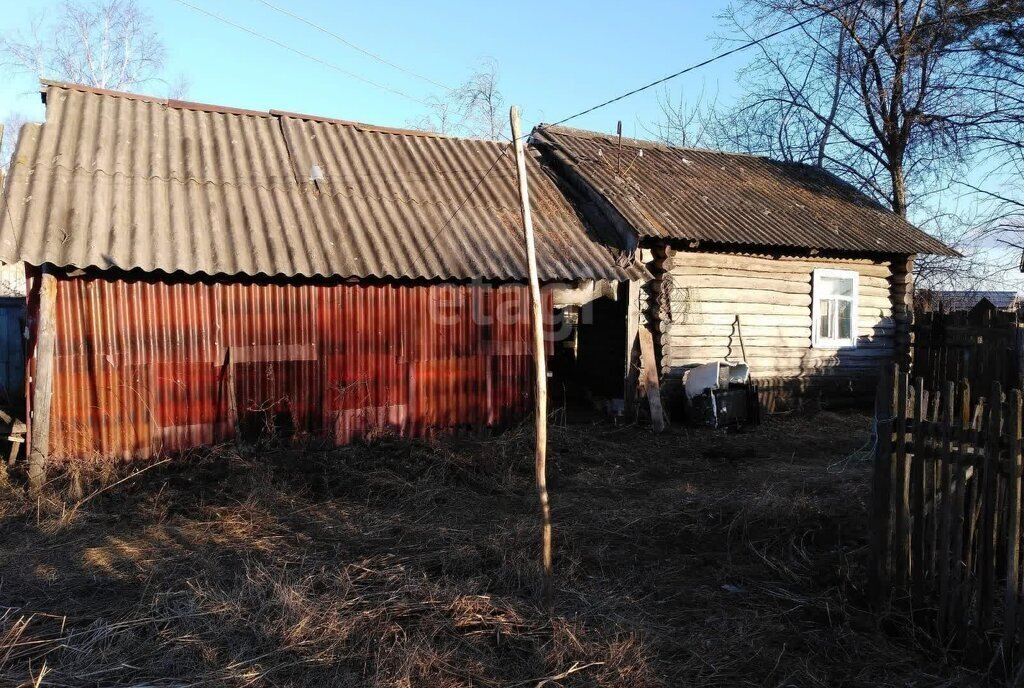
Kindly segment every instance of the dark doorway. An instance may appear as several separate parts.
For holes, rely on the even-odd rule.
[[[581,305],[570,304],[556,308],[555,330],[560,336],[556,337],[554,355],[552,359],[551,397],[554,406],[563,406],[567,413],[621,415],[625,369],[627,307],[624,288],[612,292],[614,296],[602,296]]]

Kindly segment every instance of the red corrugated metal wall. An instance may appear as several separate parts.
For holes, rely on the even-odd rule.
[[[494,426],[523,417],[530,409],[531,371],[528,291],[520,285],[299,284],[178,281],[90,275],[60,278],[57,301],[58,319],[50,455],[56,460],[87,456],[143,457],[227,440],[234,436],[233,409],[237,409],[242,431],[252,433],[272,427],[289,432],[329,435],[342,445],[371,431],[386,429],[412,437],[432,430]],[[236,404],[228,402],[233,384]]]

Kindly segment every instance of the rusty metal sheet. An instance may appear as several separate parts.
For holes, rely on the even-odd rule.
[[[624,138],[620,155],[616,136],[543,124],[532,133],[537,146],[559,153],[583,180],[598,190],[642,237],[705,241],[735,245],[806,248],[879,253],[957,255],[954,251],[826,171],[809,165],[776,161],[763,157],[665,145]]]
[[[520,419],[531,409],[530,323],[527,287],[520,285],[406,285],[394,283],[297,284],[186,279],[171,282],[96,271],[83,276],[58,278],[57,335],[50,449],[55,461],[94,456],[138,458],[229,440],[237,429],[230,412],[228,375],[234,375],[235,403],[244,434],[272,430],[289,435],[327,435],[341,445],[376,431],[416,437],[438,430],[495,426]]]
[[[447,137],[293,114],[241,111],[46,82],[46,123],[23,128],[11,164],[6,212],[0,213],[0,260],[88,268],[157,271],[188,274],[307,277],[525,280],[527,275],[513,157],[504,143]],[[544,280],[631,279],[646,274],[642,266],[617,266],[612,250],[592,240],[577,214],[536,159],[528,161],[540,275]]]

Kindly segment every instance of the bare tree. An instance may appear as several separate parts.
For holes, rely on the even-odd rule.
[[[973,151],[970,144],[981,127],[995,117],[992,104],[977,96],[972,66],[976,60],[959,22],[976,7],[968,0],[855,0],[742,0],[723,16],[744,40],[795,20],[805,22],[790,42],[761,46],[761,54],[742,75],[749,89],[734,117],[761,129],[757,143],[771,153],[828,167],[876,197],[902,216],[906,216],[917,186],[920,190],[942,185],[945,179],[961,170]]]
[[[139,8],[134,0],[65,0],[51,22],[37,17],[23,30],[0,36],[0,54],[6,67],[35,76],[47,76],[101,88],[116,89],[131,89],[155,79],[163,66],[165,55],[164,46],[156,32],[151,18]]]
[[[645,130],[657,140],[668,145],[687,147],[714,147],[718,145],[722,124],[718,117],[717,96],[706,101],[703,88],[692,103],[687,101],[682,91],[675,98],[668,89],[657,94],[657,101],[662,117]]]
[[[30,120],[22,113],[18,112],[11,112],[4,118],[2,135],[3,139],[0,145],[0,170],[3,174],[8,170],[15,148],[16,143],[21,129],[24,124]]]
[[[432,96],[427,101],[427,112],[420,118],[408,121],[410,127],[446,134],[466,135],[495,140],[506,138],[508,125],[503,96],[499,87],[499,64],[492,58],[484,58],[476,69],[461,86],[438,96]]]
[[[505,136],[508,125],[505,115],[504,99],[499,89],[498,64],[493,58],[484,58],[478,68],[460,88],[458,94],[467,129],[471,135],[497,140]]]

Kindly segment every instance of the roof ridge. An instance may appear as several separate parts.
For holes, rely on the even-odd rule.
[[[441,133],[428,130],[422,130],[371,124],[358,121],[273,109],[269,111],[270,115],[281,118],[286,118],[351,127],[364,132],[382,133],[396,135],[421,137],[457,141],[476,142],[498,146],[504,145],[502,141],[480,137],[462,136]]]
[[[504,143],[500,141],[479,137],[450,135],[431,131],[371,124],[357,121],[276,109],[264,111],[168,98],[124,91],[101,88],[75,83],[41,78],[39,83],[48,88],[56,88],[98,95],[152,103],[176,109],[277,119],[286,118],[340,125],[354,128],[360,131],[451,140],[483,143],[498,146]],[[43,94],[45,103],[45,88]]]
[[[677,151],[689,151],[702,152],[726,156],[759,159],[782,164],[799,165],[807,165],[804,163],[780,161],[768,156],[752,153],[731,151],[695,146],[682,146],[646,139],[622,136],[622,142],[627,145],[643,148]],[[534,132],[541,132],[548,131],[581,138],[608,138],[615,144],[619,135],[612,133],[606,133],[598,131],[557,125],[548,125],[541,123],[534,128]]]

